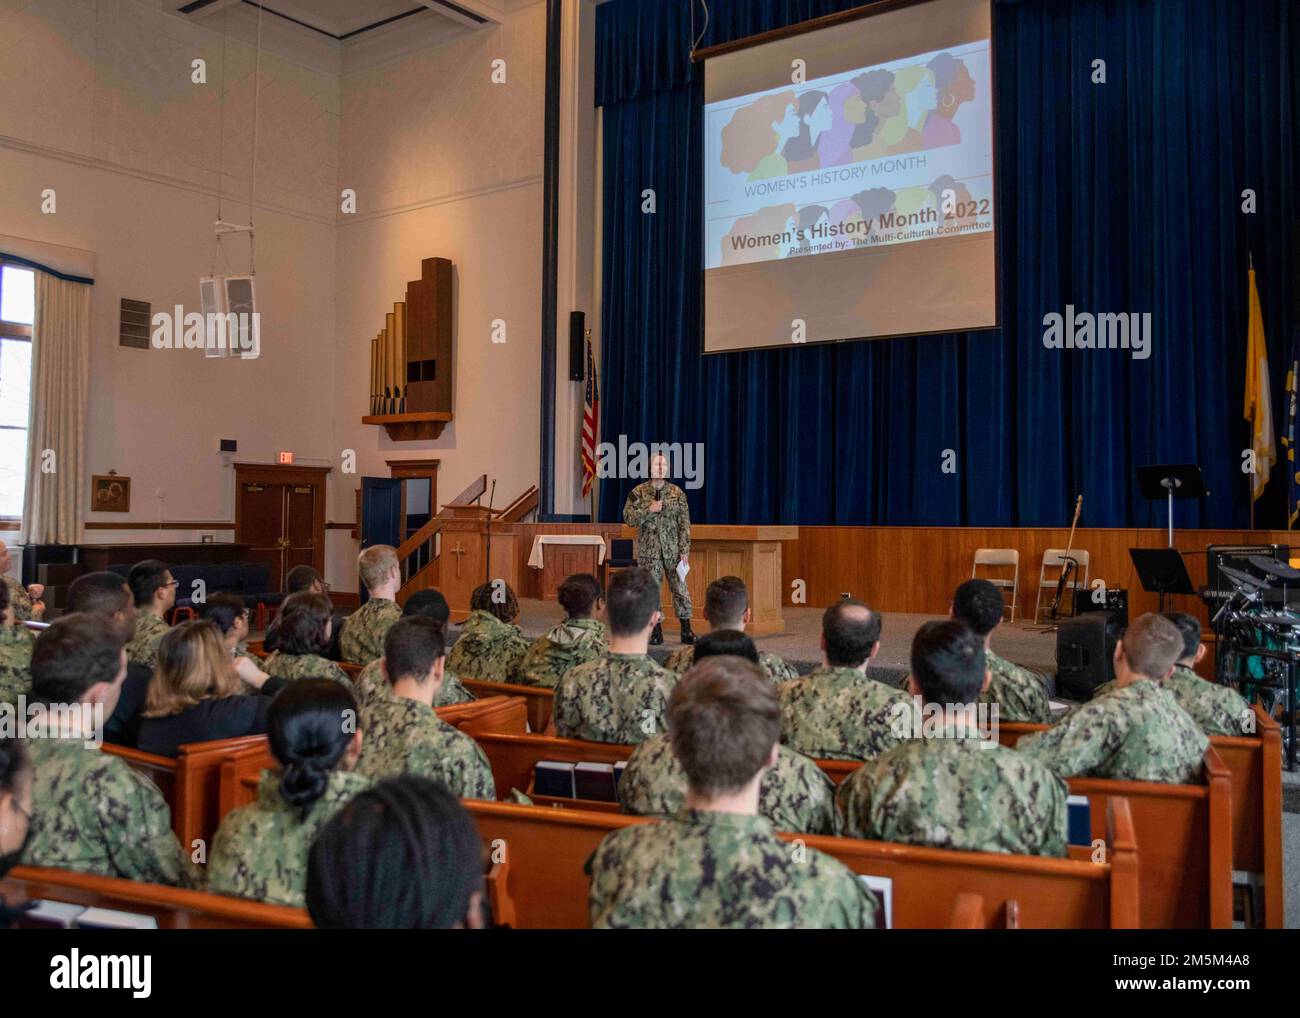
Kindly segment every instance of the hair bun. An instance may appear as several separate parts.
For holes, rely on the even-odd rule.
[[[281,780],[280,789],[282,798],[291,806],[305,810],[309,808],[321,797],[327,787],[329,770],[305,761],[295,761],[284,764]]]

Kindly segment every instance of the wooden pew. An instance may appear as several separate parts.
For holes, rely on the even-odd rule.
[[[781,835],[788,842],[800,842],[838,858],[856,872],[893,879],[894,925],[900,928],[942,928],[950,923],[960,894],[979,895],[985,926],[1005,917],[1011,902],[1025,927],[1124,928],[1136,926],[1139,918],[1138,851],[1127,801],[1116,795],[1107,802],[1109,828],[1107,863],[1093,864],[1076,851],[1069,860],[956,851],[832,837]],[[466,801],[490,850],[503,851],[509,866],[505,891],[520,928],[578,928],[587,926],[588,879],[583,871],[586,861],[608,832],[652,820],[589,811]],[[969,902],[962,907],[965,921],[975,921]]]
[[[162,794],[172,812],[174,822],[177,815],[176,802],[176,776],[177,762],[176,758],[147,753],[131,748],[104,742],[101,748],[103,752],[119,757],[135,770],[151,779]]]
[[[529,731],[536,733],[543,733],[551,720],[554,697],[553,688],[509,683],[493,682],[466,678],[461,680],[467,690],[479,697],[496,695],[519,696],[524,698],[528,706]]]
[[[193,851],[195,840],[202,840],[210,847],[222,814],[218,807],[221,763],[230,753],[249,745],[266,745],[266,736],[254,735],[182,745],[176,758],[160,756],[105,743],[102,750],[122,759],[156,783],[171,809],[173,829],[187,854]]]
[[[464,733],[475,737],[490,733],[524,734],[527,730],[528,718],[528,703],[523,697],[509,696],[493,696],[469,702],[436,709],[438,716]]]
[[[1136,833],[1142,845],[1142,928],[1230,928],[1232,923],[1232,879],[1233,857],[1232,802],[1233,782],[1212,738],[1205,755],[1202,785],[1180,785],[1078,777],[1067,780],[1070,792],[1090,798],[1093,839],[1098,838],[1106,801],[1110,796],[1122,795],[1130,801]],[[1047,724],[1007,723],[999,725],[999,742],[1012,747],[1026,734],[1048,729]]]
[[[1284,898],[1281,827],[1281,737],[1279,725],[1257,704],[1253,706],[1257,731],[1251,736],[1210,736],[1210,747],[1217,752],[1227,772],[1230,789],[1231,869],[1251,874],[1262,901],[1257,915],[1247,918],[1260,921],[1265,928],[1284,928]],[[1000,743],[1013,747],[1025,734],[1048,729],[1047,725],[1020,723],[1003,723],[999,730]],[[1144,826],[1140,803],[1133,803],[1140,834]],[[1149,836],[1143,839],[1148,846],[1152,843]],[[1072,780],[1071,792],[1077,791]]]
[[[1232,869],[1249,873],[1262,901],[1246,919],[1269,929],[1285,928],[1282,844],[1281,774],[1282,759],[1280,726],[1259,705],[1254,704],[1256,732],[1249,736],[1212,736],[1210,741],[1228,769],[1231,791]]]
[[[307,929],[313,927],[306,910],[196,891],[41,867],[20,866],[14,868],[0,884],[0,891],[11,904],[39,899],[79,904],[153,916],[163,929]]]
[[[494,775],[498,799],[505,799],[514,788],[532,795],[534,770],[538,760],[614,763],[627,760],[636,746],[581,741],[535,734],[477,733],[475,737],[487,756]],[[566,800],[541,797],[534,800],[546,805],[559,805],[574,808],[605,810],[612,806],[617,811],[617,804],[599,803],[583,800]]]
[[[1232,902],[1228,774],[1212,749],[1207,751],[1205,784],[1192,786],[1077,778],[1068,782],[1072,794],[1086,795],[1091,799],[1092,838],[1105,841],[1107,799],[1118,794],[1127,797],[1137,833],[1144,846],[1143,865],[1151,871],[1143,873],[1142,926],[1153,927],[1230,927]],[[541,760],[612,762],[628,759],[634,747],[532,735],[496,736],[478,738],[492,767],[499,799],[505,799],[513,787],[531,796],[536,804],[597,812],[618,813],[618,804],[575,799],[556,799],[534,794],[532,781],[535,765]],[[837,785],[862,764],[857,761],[819,760],[818,765]],[[1024,725],[1018,734],[1044,727]]]
[[[279,764],[271,753],[268,742],[264,740],[261,745],[249,745],[228,753],[222,761],[219,773],[218,800],[218,814],[222,819],[237,807],[249,804],[256,800],[258,784],[263,771],[276,768]]]
[[[509,734],[523,732],[526,709],[522,699],[507,697],[494,697],[487,699],[435,709],[438,716],[478,740],[505,739],[528,736]],[[219,769],[217,800],[217,812],[219,819],[236,808],[255,801],[262,771],[278,766],[263,737],[261,743],[238,747],[225,754]]]

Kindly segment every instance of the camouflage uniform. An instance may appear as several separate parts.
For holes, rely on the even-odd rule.
[[[166,622],[147,610],[137,610],[134,635],[126,645],[128,660],[143,664],[151,669],[156,668],[159,644],[170,628]]]
[[[1170,677],[1160,684],[1197,723],[1206,735],[1243,736],[1244,717],[1254,714],[1248,702],[1234,689],[1229,686],[1205,680],[1189,668],[1178,665]],[[1094,700],[1113,691],[1116,685],[1113,680],[1096,688],[1093,694]]]
[[[261,662],[262,670],[269,675],[289,680],[312,678],[332,679],[341,683],[355,695],[355,687],[339,664],[316,654],[307,654],[295,655],[277,651]]]
[[[901,705],[911,711],[912,701],[905,693],[868,677],[853,667],[821,666],[807,675],[781,686],[782,743],[814,759],[871,759],[901,741],[892,728]]]
[[[979,703],[999,704],[998,717],[1000,721],[1013,722],[1050,723],[1051,715],[1045,680],[1032,670],[1003,659],[990,649],[986,649],[986,661],[991,674],[990,686],[979,695]]]
[[[15,623],[32,620],[32,601],[25,587],[17,579],[5,573],[2,578],[5,583],[9,588],[9,600],[13,610]]]
[[[678,676],[660,666],[645,654],[611,654],[572,668],[562,678],[554,696],[553,715],[557,733],[560,737],[610,743],[635,744],[666,730],[667,702]]]
[[[855,874],[838,861],[813,849],[780,841],[763,817],[682,809],[674,819],[622,828],[606,835],[590,861],[589,915],[592,928],[873,928],[877,923],[878,905]]]
[[[624,505],[624,524],[637,529],[636,554],[638,566],[648,572],[658,584],[667,579],[675,613],[679,619],[689,619],[692,613],[692,603],[686,584],[678,575],[676,571],[682,555],[689,554],[691,542],[689,508],[685,492],[679,487],[666,481],[658,490],[650,480],[635,487],[629,495]],[[663,502],[660,513],[651,512],[650,506],[656,499]]]
[[[386,598],[372,597],[344,621],[339,638],[339,651],[344,661],[365,665],[383,656],[385,638],[390,627],[401,618],[401,610],[395,602]]]
[[[370,780],[354,772],[336,771],[328,774],[326,790],[303,817],[298,809],[292,807],[280,796],[280,772],[268,769],[262,773],[256,802],[233,810],[222,821],[214,841],[208,867],[207,891],[300,908],[304,906],[308,849],[316,835],[350,799],[370,786]]]
[[[29,694],[32,682],[30,666],[34,642],[31,632],[19,624],[11,628],[0,625],[0,703],[8,703],[16,706],[18,696]]]
[[[780,656],[764,650],[758,650],[759,664],[771,681],[779,687],[781,683],[799,678],[797,670]],[[687,645],[671,653],[664,663],[665,668],[681,675],[691,668],[694,662],[694,645]]]
[[[1066,783],[1047,767],[1008,748],[983,741],[976,730],[964,735],[957,726],[947,725],[940,737],[918,738],[901,743],[855,771],[842,784],[836,796],[845,815],[844,833],[856,837],[952,849],[1063,857],[1067,850]]]
[[[519,668],[529,646],[517,626],[503,622],[486,610],[473,610],[462,625],[460,636],[450,650],[446,664],[455,674],[484,681],[513,682],[517,680]]]
[[[760,784],[759,811],[777,830],[800,833],[832,835],[840,833],[833,781],[810,759],[781,745],[775,766],[766,771]],[[642,742],[633,752],[618,783],[618,795],[625,812],[636,815],[671,817],[684,807],[687,784],[686,775],[673,754],[670,736],[664,733]]]
[[[375,702],[392,699],[391,685],[383,674],[381,660],[376,660],[367,665],[353,681],[358,702],[363,716]],[[433,704],[435,708],[473,701],[477,698],[466,689],[457,677],[449,671],[444,670],[443,682]]]
[[[411,773],[439,781],[460,798],[495,800],[495,781],[486,755],[473,739],[439,719],[429,706],[409,699],[394,697],[373,703],[364,720],[362,750],[356,771],[374,780]]]
[[[567,619],[531,644],[520,666],[517,681],[523,684],[555,688],[568,668],[602,657],[608,650],[606,625],[599,620],[589,618]]]
[[[1171,783],[1199,783],[1207,738],[1192,719],[1156,681],[1140,679],[1080,708],[1067,719],[1048,730],[1021,738],[1015,750],[1037,759],[1063,777],[1080,776]]]
[[[196,887],[201,885],[201,874],[186,856],[171,827],[171,813],[159,789],[120,758],[87,745],[79,738],[37,738],[26,741],[34,767],[33,808],[30,840],[23,856],[23,863],[151,883]]]

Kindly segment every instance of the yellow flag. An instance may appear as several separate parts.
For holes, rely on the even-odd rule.
[[[1252,267],[1249,271],[1249,316],[1248,321],[1244,418],[1252,423],[1252,446],[1255,462],[1251,497],[1253,502],[1261,496],[1269,479],[1271,466],[1276,462],[1276,449],[1274,437],[1267,352],[1261,306],[1256,283],[1255,272]]]

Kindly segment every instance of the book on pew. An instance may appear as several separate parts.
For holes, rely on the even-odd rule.
[[[23,927],[71,929],[75,927],[77,918],[87,910],[87,906],[79,904],[39,899],[30,903],[29,907],[22,912],[20,922]]]
[[[109,929],[113,930],[136,929],[158,929],[157,919],[151,916],[95,907],[85,909],[77,918],[76,925],[78,929]]]
[[[576,765],[574,772],[576,798],[606,802],[617,802],[616,788],[613,763],[581,762]]]
[[[1067,799],[1067,840],[1070,845],[1086,847],[1091,847],[1092,843],[1090,805],[1087,796],[1079,795],[1069,795]]]
[[[859,879],[877,901],[883,921],[883,926],[877,928],[892,929],[892,879],[864,874],[860,874]]]
[[[565,798],[576,798],[575,773],[575,763],[569,762],[540,760],[535,766],[534,775],[534,793],[538,795]]]

